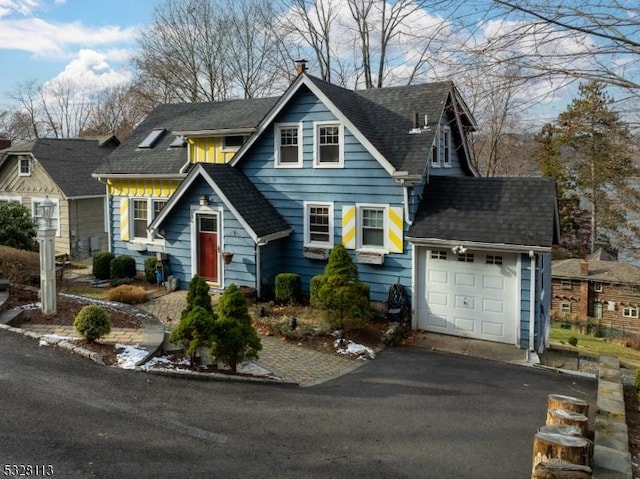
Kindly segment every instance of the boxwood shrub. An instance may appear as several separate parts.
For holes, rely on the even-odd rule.
[[[131,278],[135,278],[136,274],[136,263],[134,258],[130,256],[126,255],[121,255],[112,259],[110,263],[110,276],[112,279]]]
[[[300,275],[293,273],[281,273],[275,276],[275,301],[282,304],[295,304],[299,302],[301,287]]]
[[[98,279],[105,280],[110,279],[110,265],[111,261],[115,258],[114,254],[110,252],[99,252],[94,255],[93,260],[93,265],[92,274]]]

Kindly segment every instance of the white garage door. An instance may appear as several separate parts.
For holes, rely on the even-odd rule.
[[[517,306],[517,255],[511,253],[468,251],[463,254],[455,254],[450,250],[430,250],[422,249],[418,255],[418,298],[417,327],[428,331],[485,340],[516,344]]]

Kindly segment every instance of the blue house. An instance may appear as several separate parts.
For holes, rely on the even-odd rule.
[[[312,277],[323,272],[331,247],[340,242],[349,250],[359,270],[361,280],[370,284],[372,301],[385,302],[390,286],[399,282],[411,296],[412,327],[435,332],[501,342],[540,352],[545,346],[549,316],[551,247],[559,235],[554,181],[541,178],[479,178],[471,165],[467,138],[477,125],[453,83],[447,82],[359,91],[346,90],[302,72],[282,97],[263,101],[264,115],[252,100],[238,100],[211,121],[238,116],[246,125],[164,128],[169,138],[183,138],[186,143],[239,131],[243,135],[230,161],[193,161],[194,150],[187,149],[179,182],[152,216],[146,214],[146,251],[117,234],[134,226],[126,216],[136,196],[120,191],[111,198],[113,246],[144,255],[159,250],[168,256],[172,273],[186,283],[195,273],[206,278],[213,287],[222,288],[231,283],[252,287],[264,295],[280,272],[298,273],[307,292]],[[135,157],[142,148],[129,148],[125,145],[96,175],[108,180],[123,179],[128,157]],[[133,140],[138,141],[159,128],[148,121]],[[153,174],[154,163],[147,161],[148,174]],[[157,154],[165,154],[171,147],[164,145]]]

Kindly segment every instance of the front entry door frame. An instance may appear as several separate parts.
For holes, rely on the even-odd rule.
[[[192,212],[191,232],[192,276],[197,274],[201,276],[214,286],[219,286],[224,284],[223,271],[221,257],[220,253],[223,249],[222,238],[222,211],[208,207],[201,207]],[[213,278],[211,272],[202,272],[201,259],[207,256],[201,249],[201,241],[206,241],[211,245],[214,240],[214,257],[209,256],[209,260],[215,262]],[[211,222],[206,220],[213,220],[216,231],[201,231],[201,225],[210,226]]]

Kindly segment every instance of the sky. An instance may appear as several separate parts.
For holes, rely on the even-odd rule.
[[[13,104],[7,99],[7,95],[22,83],[34,80],[38,85],[54,78],[92,78],[96,83],[115,84],[130,79],[128,59],[136,47],[136,37],[139,31],[150,22],[154,8],[161,1],[153,0],[0,0],[0,63],[2,67],[0,78],[0,109],[9,107]]]

